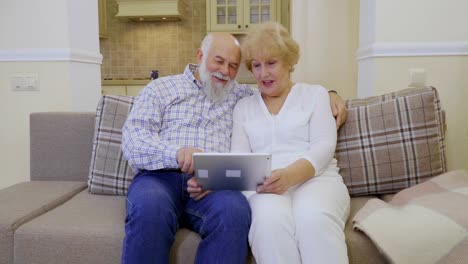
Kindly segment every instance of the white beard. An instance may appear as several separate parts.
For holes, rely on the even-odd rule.
[[[225,100],[231,91],[234,85],[234,80],[232,80],[227,76],[219,72],[211,73],[206,68],[206,62],[207,61],[203,60],[198,70],[202,85],[203,85],[203,90],[206,96],[213,101],[217,102]],[[221,79],[227,80],[227,83],[224,85],[220,83],[214,83],[210,80],[213,75]]]

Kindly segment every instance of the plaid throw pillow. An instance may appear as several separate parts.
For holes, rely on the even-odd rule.
[[[446,171],[446,166],[444,152],[444,123],[437,90],[431,86],[423,88],[413,88],[379,96],[362,99],[347,100],[348,113],[347,122],[339,129],[337,148],[335,153],[340,171],[351,195],[374,195],[390,193],[394,193],[429,179]]]
[[[94,194],[125,195],[134,175],[130,167],[125,159],[121,150],[122,128],[130,111],[133,104],[134,97],[122,96],[106,95],[101,98],[97,108],[95,122],[95,128],[93,146],[88,184],[89,191]]]

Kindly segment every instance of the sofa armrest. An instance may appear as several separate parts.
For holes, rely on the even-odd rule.
[[[25,182],[14,185],[4,189],[0,190],[0,263],[13,263],[13,243],[14,233],[17,228],[35,218],[53,209],[67,201],[78,193],[86,189],[86,182],[71,182],[73,181],[61,182],[34,181],[32,182]]]
[[[30,176],[32,181],[43,180],[87,181],[89,171],[93,139],[95,114],[90,112],[47,112],[42,113],[32,113],[30,116]]]

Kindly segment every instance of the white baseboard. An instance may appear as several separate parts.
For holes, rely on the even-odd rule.
[[[80,49],[61,48],[57,49],[12,49],[0,50],[0,62],[16,62],[37,61],[41,61],[45,62],[52,61],[62,61],[77,62],[93,64],[102,64],[102,55],[98,53]]]
[[[357,61],[377,57],[397,57],[420,56],[464,56],[468,55],[468,42],[392,42],[386,42],[384,43],[376,43],[358,48],[357,54]]]

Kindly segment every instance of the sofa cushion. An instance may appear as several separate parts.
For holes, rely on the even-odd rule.
[[[444,151],[444,128],[441,108],[437,90],[431,87],[407,89],[388,94],[362,99],[347,100],[348,114],[347,121],[339,130],[336,154],[340,171],[351,195],[364,195],[394,193],[398,191],[429,179],[446,171]]]
[[[30,179],[33,181],[37,180],[54,181],[86,181],[88,177],[92,145],[92,140],[94,129],[94,113],[90,112],[40,112],[40,113],[30,113]]]
[[[121,148],[122,132],[122,128],[130,111],[133,104],[133,97],[124,96],[106,95],[101,98],[97,108],[95,120],[95,129],[93,143],[93,148],[89,173],[88,184],[88,188],[91,193],[96,194],[125,195],[130,184],[133,178],[134,174],[123,155]]]
[[[388,258],[391,263],[465,263],[468,258],[468,216],[466,208],[468,201],[468,172],[460,170],[449,172],[412,187],[399,192],[387,203],[379,199],[370,199],[365,205],[353,218],[354,226],[369,236]]]
[[[15,263],[24,263],[47,264],[60,263],[75,264],[88,263],[111,264],[120,263],[124,235],[125,215],[125,196],[116,196],[94,195],[84,190],[66,203],[47,213],[21,226],[15,233]],[[176,234],[176,238],[170,253],[171,263],[193,263],[200,239],[199,235],[186,229],[180,229]]]
[[[36,217],[54,208],[68,200],[79,192],[86,188],[86,183],[70,181],[66,182],[46,181],[34,181],[19,183],[1,190],[0,195],[0,212],[8,212],[0,214],[0,263],[13,263],[13,234],[18,227]]]
[[[115,196],[93,195],[86,191],[82,191],[67,202],[51,211],[44,214],[19,227],[15,233],[15,263],[31,263],[42,264],[65,263],[69,264],[88,263],[112,264],[120,262],[122,243],[124,236],[125,212],[125,196]],[[345,228],[346,241],[350,263],[385,263],[383,256],[379,254],[378,250],[366,236],[360,232],[352,229],[352,222],[348,221]],[[175,241],[171,249],[170,256],[171,263],[194,263],[196,253],[198,245],[201,240],[199,235],[187,229],[180,229],[176,234]],[[367,197],[358,197],[351,199],[351,205],[350,220],[355,214],[369,199],[376,198],[374,195]],[[250,254],[247,263],[256,263]]]

